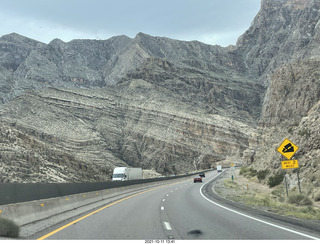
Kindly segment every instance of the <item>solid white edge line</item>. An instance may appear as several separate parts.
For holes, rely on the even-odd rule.
[[[273,224],[269,222],[261,220],[257,218],[253,217],[250,216],[234,210],[226,207],[215,202],[209,199],[205,196],[202,194],[202,190],[203,186],[204,186],[219,176],[221,174],[218,174],[218,175],[208,182],[204,184],[200,187],[200,193],[204,199],[205,198],[208,201],[215,205],[220,207],[237,214],[251,219],[268,225],[284,230],[312,239],[317,240],[319,240],[319,238],[312,236],[299,232],[283,227],[279,226],[280,225]]]

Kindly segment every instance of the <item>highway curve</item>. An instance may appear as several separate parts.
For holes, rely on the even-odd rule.
[[[201,239],[206,240],[268,240],[272,239],[281,240],[303,240],[320,238],[319,231],[310,227],[286,221],[280,218],[274,220],[273,216],[260,214],[254,210],[249,208],[232,206],[232,203],[223,201],[212,194],[211,184],[218,176],[218,172],[212,171],[207,174],[202,183],[193,183],[193,178],[189,178],[172,183],[137,192],[131,195],[109,203],[80,217],[79,216],[62,224],[52,227],[45,232],[38,233],[34,239],[71,240],[147,240],[152,244],[156,240],[176,239],[181,240]]]

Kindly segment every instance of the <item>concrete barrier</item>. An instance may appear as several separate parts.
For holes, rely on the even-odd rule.
[[[187,175],[183,175],[179,176],[172,177],[154,178],[144,179],[125,181],[117,181],[95,182],[71,183],[0,183],[0,206],[8,204],[15,204],[20,202],[24,202],[37,200],[51,198],[60,197],[68,195],[79,194],[85,192],[96,191],[106,189],[117,188],[125,186],[143,184],[153,182],[165,181],[182,177],[184,177]]]
[[[76,194],[52,198],[43,199],[12,204],[0,205],[0,217],[7,218],[13,220],[17,224],[21,226],[45,219],[58,214],[68,211],[106,199],[115,196],[122,194],[129,193],[134,190],[138,191],[147,188],[154,187],[169,183],[175,179],[171,180],[156,182],[152,182],[141,184],[131,185],[102,190]]]

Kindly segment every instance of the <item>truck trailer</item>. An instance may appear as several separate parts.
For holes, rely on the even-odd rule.
[[[125,181],[138,179],[142,179],[142,168],[138,168],[122,167],[116,167],[113,172],[112,181]]]
[[[222,172],[222,166],[221,165],[217,165],[217,172]]]

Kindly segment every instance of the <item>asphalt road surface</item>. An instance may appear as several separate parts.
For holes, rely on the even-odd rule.
[[[304,240],[320,238],[320,234],[299,229],[291,225],[288,227],[282,223],[276,222],[270,222],[270,219],[266,220],[224,206],[205,196],[202,192],[204,186],[217,177],[218,173],[214,171],[207,174],[202,183],[193,183],[193,178],[189,178],[165,185],[160,186],[139,192],[106,205],[81,217],[76,218],[62,225],[52,228],[37,238],[41,239],[64,240],[165,240],[169,239],[182,240],[202,239],[205,240],[268,240],[272,239],[279,240]]]

